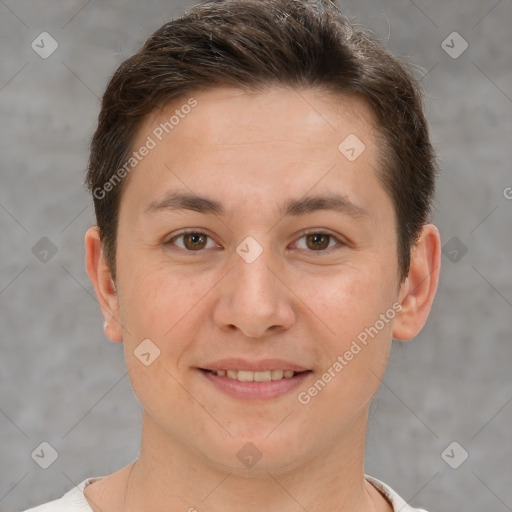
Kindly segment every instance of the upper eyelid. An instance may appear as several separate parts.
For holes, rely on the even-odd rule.
[[[182,236],[189,234],[200,234],[205,235],[209,238],[215,241],[214,237],[208,234],[208,232],[204,230],[198,229],[190,229],[192,230],[188,230],[180,232],[174,235],[167,240],[166,243],[169,243],[174,240]]]

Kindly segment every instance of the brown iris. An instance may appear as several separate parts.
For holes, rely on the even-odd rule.
[[[183,236],[184,246],[188,249],[203,249],[206,244],[207,240],[207,236],[203,234],[199,233],[186,233],[181,236]]]
[[[329,243],[330,236],[325,234],[317,233],[314,234],[306,235],[306,241],[308,248],[315,250],[324,249],[328,247]],[[310,240],[313,243],[310,246]]]

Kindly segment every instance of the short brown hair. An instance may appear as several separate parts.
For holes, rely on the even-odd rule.
[[[400,282],[408,275],[411,250],[430,214],[437,171],[434,151],[429,138],[428,126],[422,110],[422,94],[419,83],[413,76],[410,64],[392,55],[373,34],[357,29],[332,1],[325,0],[227,0],[200,3],[184,15],[165,24],[152,34],[140,50],[121,64],[112,77],[103,96],[97,128],[92,139],[86,182],[93,195],[96,216],[106,260],[115,280],[116,240],[120,198],[127,179],[105,192],[104,186],[130,157],[133,142],[144,117],[159,107],[193,92],[219,86],[235,86],[246,90],[259,91],[273,85],[314,88],[340,96],[355,95],[365,100],[375,117],[379,131],[379,177],[394,205],[398,243],[398,261]]]

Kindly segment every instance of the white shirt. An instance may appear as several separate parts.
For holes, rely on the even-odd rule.
[[[86,486],[103,477],[93,477],[85,480],[77,486],[69,491],[61,498],[33,508],[25,510],[24,512],[93,512],[86,499],[83,492]],[[412,508],[392,489],[384,483],[368,475],[365,475],[366,480],[383,493],[393,507],[394,512],[428,512],[423,509]]]

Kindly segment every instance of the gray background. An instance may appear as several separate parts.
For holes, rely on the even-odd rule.
[[[108,342],[102,333],[102,318],[84,267],[84,232],[94,221],[91,201],[82,183],[89,145],[105,84],[119,63],[133,53],[156,28],[195,3],[155,0],[140,2],[69,0],[39,2],[4,0],[0,1],[1,109],[1,163],[0,218],[2,234],[0,292],[2,319],[0,432],[0,509],[9,512],[56,498],[86,477],[106,475],[133,461],[137,455],[140,430],[140,409],[125,374],[122,347]],[[367,472],[393,486],[407,501],[432,511],[512,511],[511,415],[512,387],[510,377],[512,312],[511,225],[512,202],[510,198],[512,150],[512,4],[511,0],[429,1],[392,0],[387,2],[351,0],[341,3],[348,14],[383,38],[391,49],[415,64],[428,92],[427,111],[442,170],[437,194],[435,220],[445,245],[440,285],[430,318],[420,336],[405,345],[395,341],[387,373],[372,408],[367,447]],[[48,59],[41,59],[30,44],[42,31],[50,32],[60,46]],[[60,455],[48,469],[41,469],[30,455],[43,440],[49,442]],[[470,456],[456,469],[451,468],[440,455],[452,441],[457,441]],[[470,44],[467,50],[455,60],[440,45],[455,30]],[[45,264],[32,249],[45,236],[58,250]],[[462,448],[456,447],[448,461],[461,461]]]

